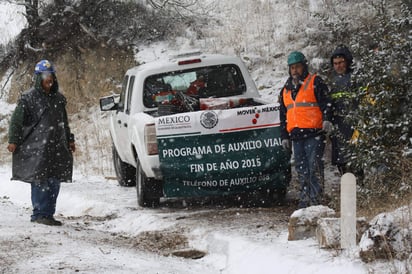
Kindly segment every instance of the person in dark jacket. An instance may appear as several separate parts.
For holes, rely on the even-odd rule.
[[[331,88],[330,95],[332,99],[332,122],[335,128],[333,136],[331,137],[332,147],[332,164],[336,165],[341,175],[350,171],[348,164],[350,156],[349,154],[348,145],[354,133],[354,127],[346,120],[350,110],[357,107],[356,89],[351,80],[353,58],[351,53],[347,47],[343,45],[338,45],[332,54],[330,61],[333,68],[329,85]]]
[[[331,102],[328,96],[328,88],[321,78],[315,74],[308,73],[308,64],[304,55],[301,52],[295,51],[288,56],[289,77],[280,94],[280,112],[282,145],[286,150],[291,151],[293,143],[293,150],[295,161],[295,168],[297,172],[301,190],[300,195],[299,208],[320,204],[322,199],[324,172],[323,156],[325,145],[325,133],[330,134],[332,127],[330,113]]]
[[[12,179],[26,182],[31,184],[31,196],[33,211],[30,221],[47,225],[63,225],[60,221],[55,220],[53,216],[55,212],[57,199],[60,189],[60,183],[66,181],[72,181],[73,159],[72,154],[75,150],[74,137],[69,127],[66,109],[66,99],[59,91],[58,83],[53,65],[48,60],[43,60],[36,64],[34,74],[34,86],[22,94],[12,115],[9,130],[8,150],[13,153],[12,162]]]

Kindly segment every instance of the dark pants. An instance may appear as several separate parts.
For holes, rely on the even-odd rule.
[[[293,144],[295,163],[295,167],[300,185],[300,196],[299,207],[302,208],[313,205],[320,205],[323,190],[324,172],[323,156],[325,145],[325,137],[321,135],[318,136],[300,140],[294,140]]]
[[[349,144],[352,138],[354,130],[350,125],[346,123],[343,117],[335,116],[333,120],[338,130],[336,134],[331,138],[332,146],[332,164],[337,166],[340,176],[348,172],[354,173],[359,182],[363,180],[364,174],[363,169],[356,167],[351,163],[350,158],[354,156],[352,151],[350,149]]]
[[[54,178],[50,178],[43,182],[37,183],[31,183],[31,197],[33,209],[33,214],[30,219],[33,221],[39,218],[44,217],[48,218],[53,217],[56,207],[56,201],[59,193],[60,187],[60,181]]]
[[[344,117],[338,116],[334,116],[333,121],[334,125],[337,130],[336,134],[331,138],[332,144],[332,164],[337,166],[340,172],[340,168],[345,168],[350,159],[350,151],[348,145],[351,139],[353,134],[353,130],[352,126],[346,123]]]

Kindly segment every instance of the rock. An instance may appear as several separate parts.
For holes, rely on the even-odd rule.
[[[391,260],[395,258],[400,260],[407,259],[412,252],[412,225],[411,207],[406,206],[398,209],[390,213],[383,213],[378,215],[370,222],[370,226],[362,236],[359,246],[360,246],[360,251],[359,255],[364,262],[370,262],[379,259],[384,259]]]
[[[321,248],[340,248],[340,219],[338,218],[320,218],[317,223],[316,234],[316,238]]]
[[[321,248],[340,248],[340,218],[319,218],[317,223],[316,234],[316,238]],[[357,218],[357,223],[356,228],[357,234],[356,232],[357,237],[356,242],[359,243],[361,236],[368,228],[368,224],[365,218]]]
[[[288,229],[289,232],[288,237],[289,241],[305,239],[310,237],[314,237],[316,233],[317,222],[319,218],[330,217],[335,217],[335,211],[331,208],[324,206],[320,205],[318,206],[313,206],[306,208],[301,209],[294,211],[289,220]]]
[[[360,241],[362,237],[362,236],[367,230],[370,226],[366,219],[367,218],[361,217],[357,219],[357,225],[356,229],[357,229],[356,238],[356,242],[358,245]]]
[[[188,249],[186,250],[177,250],[172,252],[171,254],[178,257],[189,258],[194,259],[198,259],[203,258],[206,254],[206,252],[197,250],[195,249]]]

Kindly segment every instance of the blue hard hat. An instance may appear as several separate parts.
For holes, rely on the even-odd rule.
[[[36,64],[34,73],[36,74],[40,74],[45,72],[54,73],[55,73],[55,71],[54,67],[50,61],[46,60],[41,60]]]

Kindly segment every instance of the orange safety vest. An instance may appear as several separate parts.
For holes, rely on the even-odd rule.
[[[295,128],[309,128],[322,129],[322,113],[317,102],[314,90],[314,81],[316,77],[316,74],[309,74],[304,81],[299,90],[294,101],[292,95],[292,91],[285,88],[283,90],[283,101],[287,111],[286,117],[287,121],[287,130],[289,133]]]

